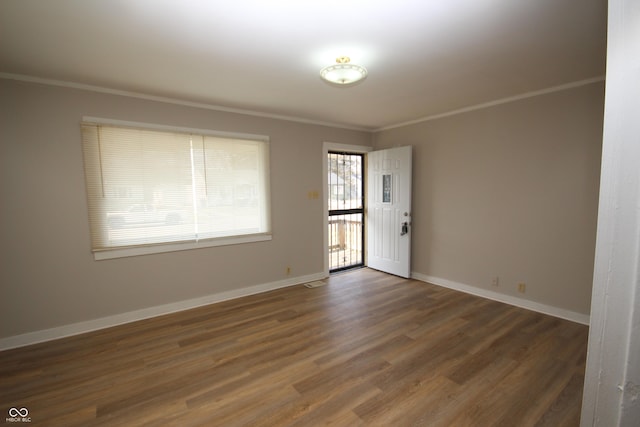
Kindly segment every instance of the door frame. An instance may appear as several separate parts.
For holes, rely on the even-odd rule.
[[[330,274],[348,270],[365,266],[365,259],[366,249],[365,244],[366,204],[365,191],[367,160],[365,153],[346,153],[343,151],[336,151],[330,150],[327,157],[332,164],[334,156],[346,158],[347,157],[360,159],[360,180],[359,191],[361,203],[359,207],[353,207],[351,199],[348,208],[343,206],[342,210],[336,206],[333,210],[329,202],[328,216],[329,224],[337,224],[336,220],[342,218],[343,224],[343,233],[342,238],[347,239],[348,237],[349,245],[348,249],[345,240],[344,255],[342,262],[338,260],[338,265],[333,264],[336,260],[331,253],[335,243],[331,237],[328,243],[332,245],[329,249],[329,270]],[[358,233],[357,228],[359,228],[360,237],[355,241],[359,240],[360,256],[356,258],[354,262],[351,244],[355,243],[353,232],[357,237]],[[356,228],[353,227],[353,222],[349,220],[348,232],[344,229],[347,225],[345,217],[349,217],[352,220],[354,215],[360,215],[360,225]],[[328,199],[332,199],[333,195],[330,187],[333,183],[330,178],[327,188],[330,193]],[[348,194],[352,194],[352,182],[349,180],[349,190]],[[336,185],[338,185],[339,174],[336,170]],[[347,248],[349,251],[348,259],[349,263],[347,266]],[[327,177],[332,175],[328,170]],[[336,231],[340,234],[338,225]],[[346,195],[346,188],[342,188]],[[332,231],[326,234],[333,235]],[[334,227],[327,227],[331,229]]]
[[[373,147],[368,146],[352,145],[329,142],[323,142],[323,172],[322,181],[323,185],[322,190],[323,216],[323,271],[324,277],[329,277],[328,233],[327,234],[328,226],[328,155],[330,151],[337,151],[346,153],[365,154],[373,150]],[[363,259],[365,266],[367,263],[366,248],[363,248]]]

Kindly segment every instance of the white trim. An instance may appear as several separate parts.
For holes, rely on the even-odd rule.
[[[445,279],[422,274],[412,271],[411,278],[439,286],[455,290],[507,304],[560,318],[589,326],[590,319],[589,315],[576,312],[544,304],[539,303],[529,300],[508,295]]]
[[[538,96],[566,90],[591,84],[604,81],[606,76],[597,77],[569,83],[535,91],[525,93],[488,102],[462,108],[409,121],[383,127],[374,130],[373,133],[411,125],[438,119],[495,106],[525,99]]]
[[[307,124],[318,125],[357,131],[371,132],[371,128],[360,127],[290,116],[262,112],[237,108],[226,107],[212,104],[182,100],[174,98],[144,94],[137,92],[115,89],[87,84],[50,79],[12,73],[0,72],[0,79],[13,80],[74,89],[84,90],[94,92],[140,99],[177,105],[231,113],[288,121]]]
[[[591,325],[589,333],[581,417],[581,426],[638,426],[640,419],[640,176],[638,166],[640,159],[640,147],[638,136],[640,132],[640,82],[638,78],[640,42],[640,3],[636,0],[609,0],[608,5],[607,48],[607,74],[604,110],[603,145],[591,308]]]
[[[321,273],[312,274],[233,290],[182,301],[151,307],[129,312],[81,322],[23,334],[0,339],[0,351],[16,348],[98,330],[181,311],[251,295],[263,293],[273,290],[297,285],[323,279],[325,275]]]
[[[272,235],[270,234],[263,234],[241,235],[197,241],[177,242],[165,244],[162,243],[137,247],[118,248],[94,252],[94,259],[97,261],[102,260],[153,254],[205,248],[246,243],[252,243],[272,240]]]
[[[367,153],[373,150],[373,148],[369,146],[364,146],[324,142],[322,147],[323,163],[322,189],[323,209],[323,229],[322,233],[323,237],[323,264],[325,277],[329,277],[329,265],[328,242],[328,196],[327,192],[328,188],[328,165],[327,160],[329,151],[339,151],[347,153],[355,153],[362,154]]]
[[[323,142],[323,149],[327,154],[329,150],[330,151],[338,151],[346,153],[357,153],[357,154],[370,152],[374,149],[370,146],[365,146],[348,144],[344,144],[329,142]]]
[[[87,124],[96,125],[108,125],[126,127],[138,128],[146,130],[155,130],[160,131],[203,135],[223,138],[247,140],[256,140],[268,143],[270,142],[270,137],[266,135],[218,131],[209,129],[205,129],[156,124],[154,123],[139,122],[97,117],[87,116],[83,116],[82,121]]]
[[[151,307],[130,312],[72,324],[23,334],[0,339],[0,351],[11,349],[62,338],[98,330],[207,305],[282,288],[294,286],[326,278],[328,274],[322,273],[312,274],[233,290],[182,301]],[[486,298],[583,324],[589,325],[589,315],[578,313],[539,303],[490,291],[444,279],[413,272],[411,277],[417,280]]]
[[[12,73],[0,72],[0,79],[13,80],[74,89],[160,102],[203,109],[281,120],[314,125],[327,126],[335,128],[374,133],[464,113],[537,96],[570,89],[604,81],[606,76],[601,76],[569,83],[487,102],[413,120],[377,128],[355,126],[296,117],[228,107],[205,103],[188,101],[172,98],[152,95],[136,92],[115,89],[92,85],[37,77]]]

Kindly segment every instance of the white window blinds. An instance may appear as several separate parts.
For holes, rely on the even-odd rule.
[[[91,231],[92,251],[98,251],[181,242],[198,242],[202,240],[264,234],[270,234],[269,201],[269,147],[266,138],[223,137],[188,132],[160,130],[82,122],[82,137]]]

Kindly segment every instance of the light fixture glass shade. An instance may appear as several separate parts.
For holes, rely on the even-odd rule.
[[[350,58],[346,57],[340,57],[336,59],[336,64],[325,67],[320,72],[320,76],[325,80],[331,83],[339,85],[349,85],[358,82],[366,77],[368,73],[364,67],[350,63]]]

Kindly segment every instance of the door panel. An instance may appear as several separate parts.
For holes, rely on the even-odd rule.
[[[370,152],[367,156],[367,190],[367,224],[368,228],[367,239],[368,263],[369,267],[404,277],[410,277],[411,239],[411,187],[412,165],[412,146],[408,146]]]

